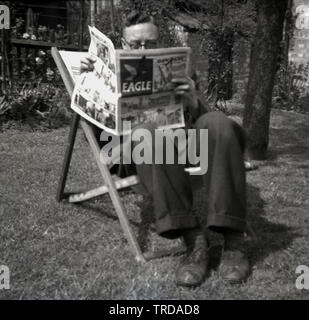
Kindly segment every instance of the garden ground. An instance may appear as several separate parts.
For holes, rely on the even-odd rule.
[[[0,265],[8,265],[11,273],[10,284],[12,289],[0,292],[0,299],[309,299],[309,291],[298,291],[295,286],[296,275],[295,270],[298,265],[309,265],[309,191],[308,187],[309,171],[309,116],[288,112],[273,110],[271,121],[269,159],[258,163],[260,169],[247,173],[248,193],[248,219],[257,237],[257,241],[247,236],[247,245],[252,267],[252,272],[247,282],[239,285],[229,285],[220,279],[217,272],[222,240],[220,236],[211,233],[212,247],[210,251],[211,261],[207,278],[201,287],[193,289],[176,287],[174,283],[175,270],[183,256],[178,250],[183,249],[181,241],[172,241],[159,238],[150,227],[151,205],[146,205],[142,197],[131,190],[120,192],[133,228],[142,246],[147,251],[165,249],[179,252],[141,264],[136,262],[124,237],[108,195],[77,205],[56,202],[55,196],[68,134],[68,127],[44,132],[10,129],[0,133],[0,220]],[[101,178],[83,135],[79,131],[68,182],[68,190],[87,189],[101,184]],[[205,206],[202,189],[196,195],[196,205],[201,213]]]

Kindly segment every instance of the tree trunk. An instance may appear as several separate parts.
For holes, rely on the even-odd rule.
[[[247,150],[249,158],[259,160],[265,159],[269,140],[269,127],[271,106],[272,94],[276,70],[277,58],[280,46],[280,42],[282,38],[284,19],[288,0],[260,0],[258,3],[258,21],[257,30],[251,55],[249,79],[245,104],[244,121],[244,125],[247,135]]]

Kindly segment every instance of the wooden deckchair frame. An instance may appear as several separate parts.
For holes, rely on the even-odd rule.
[[[117,190],[135,185],[139,183],[138,176],[133,176],[115,181],[112,176],[107,165],[104,164],[100,159],[100,148],[94,134],[93,128],[86,120],[82,118],[76,113],[74,113],[67,142],[66,150],[64,159],[56,197],[57,201],[59,202],[64,199],[67,198],[69,202],[81,202],[106,193],[109,193],[111,199],[124,233],[137,260],[141,262],[146,261],[136,238],[132,230],[124,207],[118,192]],[[80,124],[85,134],[101,174],[104,182],[104,185],[98,188],[78,194],[66,193],[64,192],[71,159],[77,131],[79,123]],[[51,51],[52,55],[69,95],[72,96],[74,86],[74,82],[65,65],[57,48],[53,47]]]

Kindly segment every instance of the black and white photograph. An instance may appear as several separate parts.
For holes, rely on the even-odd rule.
[[[154,87],[155,85],[155,90],[159,92],[164,91],[169,91],[174,85],[171,80],[177,77],[184,77],[186,68],[186,56],[177,56],[175,57],[165,58],[161,59],[157,59],[154,72],[155,74],[154,79],[155,77]]]
[[[76,300],[101,300],[100,315],[103,319],[114,316],[145,318],[185,315],[187,319],[207,317],[209,301],[243,300],[309,300],[309,0],[77,0],[73,1],[13,0],[0,3],[0,300]]]

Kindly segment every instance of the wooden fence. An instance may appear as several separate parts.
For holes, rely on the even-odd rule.
[[[41,77],[47,80],[55,71],[55,66],[50,54],[51,47],[55,46],[61,49],[68,50],[87,50],[89,43],[88,28],[87,30],[89,8],[85,6],[86,1],[80,1],[71,2],[74,7],[69,10],[70,6],[63,1],[64,5],[50,5],[50,1],[42,2],[38,2],[30,5],[19,5],[15,6],[11,14],[11,26],[10,30],[1,30],[0,71],[1,92],[5,92],[8,85],[14,81],[30,81],[37,77]]]

